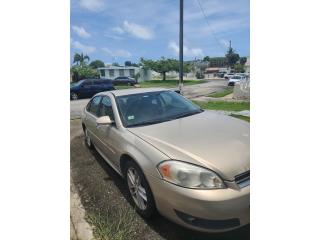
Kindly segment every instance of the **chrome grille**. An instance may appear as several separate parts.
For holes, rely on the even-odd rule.
[[[248,172],[245,172],[241,174],[235,176],[235,181],[240,188],[246,187],[246,186],[250,185],[250,171],[246,171]]]

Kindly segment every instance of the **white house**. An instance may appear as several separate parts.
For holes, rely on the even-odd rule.
[[[124,76],[134,78],[138,73],[138,81],[142,81],[149,80],[152,78],[151,71],[149,70],[145,70],[139,67],[129,66],[105,66],[107,67],[98,68],[100,76],[100,78],[113,79],[117,77]]]
[[[245,70],[245,73],[250,73],[250,57],[247,57],[247,58],[246,62],[244,66]]]

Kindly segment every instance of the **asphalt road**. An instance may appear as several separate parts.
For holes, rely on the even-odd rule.
[[[70,161],[71,173],[71,177],[78,192],[87,214],[93,214],[98,215],[103,218],[110,218],[106,209],[112,209],[113,212],[117,213],[117,209],[131,210],[133,207],[129,200],[129,194],[123,180],[102,158],[95,150],[89,150],[84,143],[84,137],[82,132],[80,120],[71,120],[71,138],[70,147],[71,157]],[[209,235],[191,231],[173,223],[159,215],[152,219],[147,221],[141,218],[138,214],[134,213],[134,220],[131,222],[135,229],[132,239],[138,240],[142,239],[163,240],[174,240],[178,239],[191,240],[236,240],[241,240],[250,239],[250,226],[246,226],[237,230],[225,233],[213,234]]]
[[[182,94],[188,98],[194,98],[206,95],[220,90],[227,86],[227,80],[213,80],[206,83],[199,84],[195,85],[185,86]],[[82,99],[80,100],[70,101],[70,119],[73,119],[80,118],[83,109],[86,105],[88,103],[89,99]]]

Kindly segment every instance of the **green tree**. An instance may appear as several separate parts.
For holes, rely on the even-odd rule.
[[[88,55],[84,55],[82,52],[81,54],[75,53],[74,55],[74,59],[73,63],[76,63],[77,65],[81,64],[79,65],[86,65],[86,60],[89,61],[90,59]]]
[[[99,73],[97,69],[94,69],[89,66],[85,65],[81,66],[77,65],[78,66],[72,66],[70,70],[72,75],[72,79],[75,83],[76,82],[83,79],[92,78],[99,78]]]
[[[112,66],[120,66],[120,64],[116,62],[112,63]]]
[[[105,65],[103,61],[99,60],[95,60],[93,61],[88,65],[94,69],[100,68],[101,67],[105,67]]]
[[[124,65],[125,63],[125,66],[132,66],[132,65],[131,61],[125,61]]]
[[[142,57],[141,62],[142,64],[144,69],[151,69],[162,74],[163,78],[163,80],[166,80],[166,73],[170,71],[179,71],[179,64],[178,60],[174,59],[167,59],[163,57],[159,60],[154,61],[152,60],[144,60]],[[188,70],[189,72],[189,68],[184,66],[184,67],[186,71]]]
[[[228,66],[228,62],[226,57],[213,57],[215,58],[210,58],[210,67],[223,67]]]
[[[80,62],[80,54],[76,53],[75,52],[73,59],[73,63],[76,63],[78,65]]]
[[[235,72],[238,73],[244,73],[245,72],[244,65],[243,65],[239,63],[238,63],[234,65]]]
[[[203,59],[203,61],[210,62],[210,57],[209,56],[205,56]]]
[[[246,57],[241,57],[240,60],[240,64],[243,65],[246,63],[247,59]]]
[[[234,67],[234,66],[240,58],[239,56],[232,47],[229,47],[229,48],[225,56],[227,60],[228,66],[230,67]]]

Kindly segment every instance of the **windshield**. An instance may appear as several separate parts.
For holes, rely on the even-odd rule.
[[[121,119],[125,127],[130,127],[146,125],[153,124],[180,118],[188,116],[202,112],[202,110],[191,102],[180,95],[172,91],[161,91],[157,92],[153,92],[136,94],[116,97],[116,99]]]
[[[239,76],[233,76],[232,79],[241,79],[241,77]]]
[[[77,82],[72,82],[70,85],[70,87],[76,86],[80,86],[84,81],[85,80],[81,80]]]

